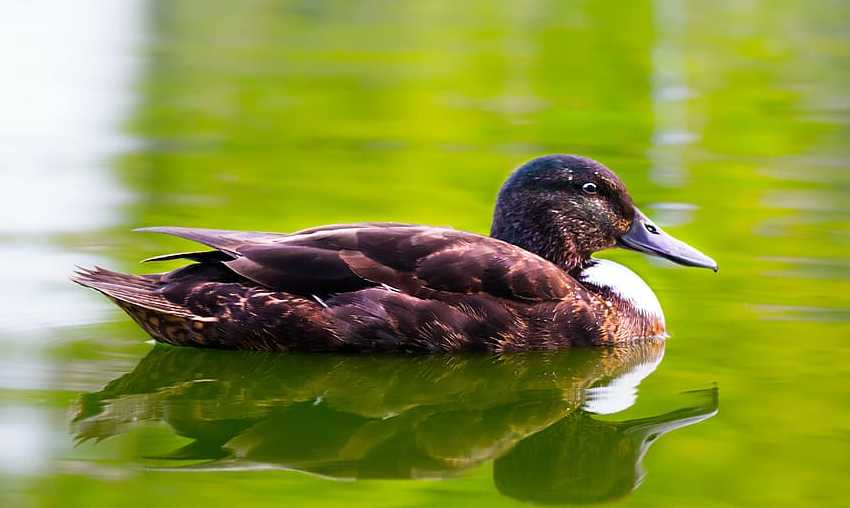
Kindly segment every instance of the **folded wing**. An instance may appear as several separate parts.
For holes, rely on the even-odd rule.
[[[190,253],[157,257],[151,260],[173,259],[180,257],[200,261],[221,262],[239,275],[269,289],[307,295],[329,295],[382,285],[416,296],[440,293],[481,294],[517,301],[532,302],[561,299],[580,288],[577,282],[552,263],[515,246],[487,237],[445,228],[389,223],[367,223],[329,226],[285,234],[170,227],[146,228],[141,230],[168,234],[201,243],[216,250],[214,254]]]

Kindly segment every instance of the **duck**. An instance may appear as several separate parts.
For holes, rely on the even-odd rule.
[[[140,275],[121,273],[98,267],[77,270],[71,280],[106,295],[156,341],[173,345],[220,349],[267,351],[441,353],[481,351],[502,352],[556,349],[579,346],[608,346],[667,336],[665,318],[657,296],[639,276],[621,264],[592,256],[595,252],[616,247],[637,251],[686,266],[719,269],[715,260],[670,235],[637,208],[621,179],[604,165],[587,157],[555,153],[530,160],[512,172],[498,192],[489,236],[444,227],[388,222],[369,222],[320,226],[286,234],[179,227],[145,227],[136,231],[171,235],[203,245],[208,249],[151,257],[144,262],[183,260],[190,263],[170,272]]]

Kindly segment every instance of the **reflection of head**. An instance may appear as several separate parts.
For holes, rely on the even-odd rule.
[[[545,430],[522,441],[510,452],[496,461],[494,467],[494,482],[501,493],[520,500],[544,503],[588,503],[614,499],[631,492],[641,480],[638,463],[640,443],[634,443],[630,436],[622,435],[617,424],[593,420],[587,413],[580,412],[564,419]]]
[[[643,478],[642,459],[651,444],[660,436],[677,428],[699,422],[712,416],[717,411],[717,389],[696,392],[707,398],[701,404],[653,417],[623,422],[598,421],[584,411],[576,412],[541,432],[531,436],[520,442],[508,453],[494,462],[494,483],[501,493],[520,500],[549,504],[582,504],[614,500],[628,494],[638,486]]]

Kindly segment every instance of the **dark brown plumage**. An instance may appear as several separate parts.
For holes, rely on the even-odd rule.
[[[288,234],[245,232],[172,227],[147,228],[142,231],[170,234],[203,244],[215,250],[160,256],[150,262],[184,258],[196,263],[165,274],[133,276],[100,269],[80,271],[73,280],[108,295],[155,339],[172,344],[231,349],[269,350],[438,352],[443,351],[552,349],[572,345],[611,344],[665,333],[662,319],[641,313],[615,292],[578,281],[593,252],[620,243],[642,218],[617,177],[600,163],[574,156],[549,156],[533,160],[513,174],[499,195],[491,238],[445,228],[389,223],[369,223],[326,226]]]

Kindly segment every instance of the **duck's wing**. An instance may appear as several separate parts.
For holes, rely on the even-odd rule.
[[[150,232],[167,234],[198,242],[219,250],[213,251],[193,251],[161,255],[142,260],[143,263],[186,259],[198,262],[211,261],[224,261],[232,259],[238,255],[231,248],[236,247],[248,242],[270,242],[282,237],[357,228],[406,227],[422,227],[421,225],[390,222],[365,222],[348,224],[332,224],[305,229],[290,233],[255,232],[181,227],[148,227],[135,229],[136,232]]]
[[[292,234],[263,233],[169,227],[142,229],[146,231],[169,234],[198,242],[213,248],[224,255],[223,263],[239,275],[271,289],[299,294],[335,294],[383,284],[414,296],[436,291],[442,292],[485,295],[522,301],[558,300],[577,291],[578,283],[552,263],[513,245],[487,237],[446,228],[386,223],[338,225],[306,230]],[[221,255],[208,254],[212,261]]]

